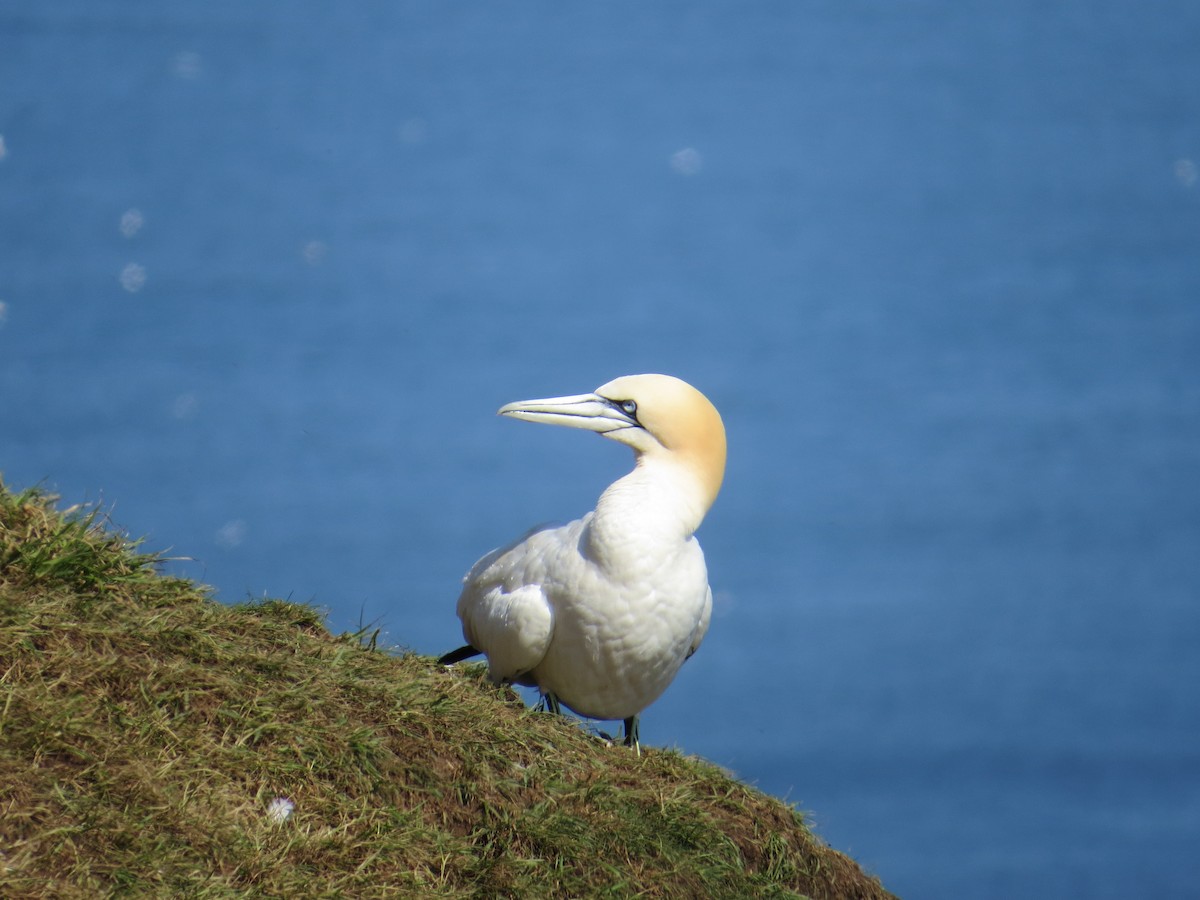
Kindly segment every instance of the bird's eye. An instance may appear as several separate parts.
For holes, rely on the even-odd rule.
[[[627,415],[632,418],[636,417],[637,405],[635,401],[631,400],[624,400],[619,403],[620,409]]]

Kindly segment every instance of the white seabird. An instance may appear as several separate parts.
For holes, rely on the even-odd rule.
[[[440,658],[447,665],[480,653],[487,655],[490,679],[538,687],[549,710],[559,712],[559,702],[584,717],[624,721],[625,743],[638,748],[638,714],[659,697],[699,646],[709,626],[712,600],[703,553],[694,535],[721,488],[726,460],[726,437],[720,414],[702,393],[676,377],[652,374],[621,377],[600,387],[594,393],[510,403],[499,410],[499,415],[589,430],[633,448],[636,467],[602,492],[595,510],[566,525],[536,529],[479,559],[467,575],[456,607],[468,645]]]

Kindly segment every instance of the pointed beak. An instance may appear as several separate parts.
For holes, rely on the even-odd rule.
[[[582,394],[562,397],[520,401],[508,404],[499,409],[498,414],[527,421],[553,424],[593,431],[601,434],[629,427],[638,427],[638,422],[624,412],[613,402],[595,394]]]

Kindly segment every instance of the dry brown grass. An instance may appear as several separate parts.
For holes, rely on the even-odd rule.
[[[641,757],[597,739],[557,717],[531,712],[510,691],[486,684],[480,666],[450,673],[423,657],[379,651],[360,634],[333,636],[309,607],[277,601],[238,606],[220,605],[201,586],[158,574],[155,561],[86,511],[60,513],[37,491],[14,496],[0,485],[0,896],[367,897],[425,896],[544,897],[888,897],[878,882],[812,835],[797,812],[702,761],[647,748]],[[295,813],[280,823],[266,813],[277,796],[292,801]]]

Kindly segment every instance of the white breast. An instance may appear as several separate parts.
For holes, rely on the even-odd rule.
[[[491,676],[497,680],[530,680],[581,715],[603,719],[623,719],[639,713],[664,691],[706,631],[712,602],[703,554],[695,538],[664,542],[649,519],[643,529],[626,523],[620,528],[595,527],[595,512],[562,527],[537,531],[481,559],[468,575],[457,607],[468,641],[488,654]],[[608,535],[621,535],[616,545]]]

